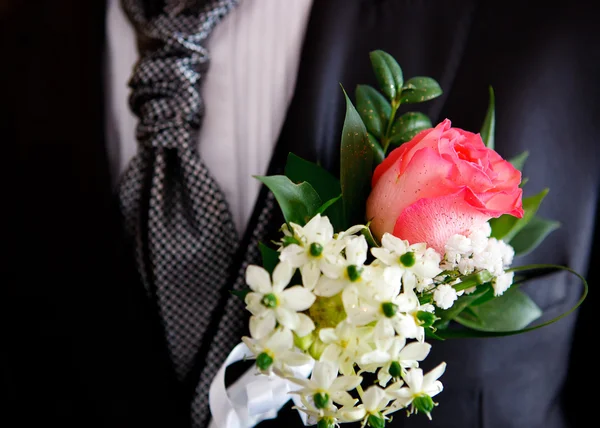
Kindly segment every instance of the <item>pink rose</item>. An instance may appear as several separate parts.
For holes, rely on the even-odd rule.
[[[411,243],[425,242],[443,255],[447,239],[455,234],[464,234],[494,217],[509,214],[520,218],[523,214],[522,204],[521,173],[494,151],[485,146],[480,135],[451,127],[451,122],[447,119],[434,128],[422,131],[409,142],[396,149],[375,169],[372,180],[372,190],[367,202],[367,219],[372,220],[371,229],[376,237],[381,238],[384,233],[388,232]]]

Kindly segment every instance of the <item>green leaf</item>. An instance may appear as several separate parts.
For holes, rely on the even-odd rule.
[[[428,116],[420,112],[408,112],[397,118],[392,127],[391,132],[391,137],[390,142],[393,144],[397,144],[407,142],[411,140],[421,131],[432,127],[432,123]]]
[[[341,194],[338,196],[327,201],[323,204],[321,206],[318,210],[318,214],[322,214],[329,208],[334,204],[340,200],[341,200],[342,196]]]
[[[351,225],[364,223],[366,200],[370,192],[373,161],[373,153],[364,124],[349,98],[344,90],[346,101],[346,115],[342,131],[340,168],[341,174],[341,186],[346,223]]]
[[[387,96],[390,101],[395,100],[400,92],[403,85],[403,73],[401,68],[397,62],[392,56],[385,52],[380,50],[370,52],[370,57],[375,76],[382,92]]]
[[[502,239],[508,243],[528,224],[535,215],[542,201],[549,191],[549,189],[545,189],[536,195],[527,198],[523,198],[523,206],[524,214],[521,219],[506,214],[498,218],[491,219],[490,223],[492,230],[491,236],[497,239]]]
[[[259,249],[261,253],[263,267],[271,274],[279,262],[279,252],[276,250],[268,246],[261,242],[259,242]]]
[[[245,302],[245,298],[247,294],[251,291],[249,288],[246,288],[242,290],[230,290],[230,293],[235,296],[239,298],[242,302]]]
[[[380,245],[373,235],[370,229],[369,225],[368,223],[366,228],[361,230],[361,233],[365,238],[370,248],[371,247],[380,247]]]
[[[569,315],[579,307],[584,302],[587,297],[589,288],[587,281],[584,277],[572,269],[564,266],[547,264],[535,264],[512,268],[507,270],[507,272],[529,272],[527,271],[540,272],[546,270],[552,272],[558,270],[564,270],[578,277],[581,281],[583,285],[583,292],[576,304],[568,310],[552,319],[536,325],[520,329],[500,331],[486,331],[470,329],[462,329],[458,330],[452,329],[442,330],[438,330],[438,336],[434,338],[446,339],[451,338],[482,337],[498,337],[516,335],[539,329],[556,322],[564,318]],[[541,276],[541,274],[529,276],[528,280]],[[511,290],[510,288],[507,293]]]
[[[385,154],[383,149],[380,144],[377,140],[372,134],[368,133],[368,137],[369,143],[370,144],[373,151],[374,165],[375,166],[382,162],[385,158]]]
[[[286,221],[295,223],[301,225],[305,225],[317,212],[322,203],[321,199],[313,187],[307,182],[303,182],[299,184],[295,184],[287,177],[283,175],[276,175],[272,176],[254,176],[267,186],[273,193],[282,211]]]
[[[489,88],[489,101],[488,108],[480,133],[482,139],[488,148],[494,149],[495,145],[495,98],[494,91],[491,85]]]
[[[496,332],[522,329],[528,326],[542,315],[542,311],[531,298],[517,288],[511,288],[503,294],[483,304],[469,308],[475,314],[473,315],[463,312],[455,320],[461,324],[472,329],[482,331]]]
[[[560,227],[560,223],[556,221],[544,219],[538,216],[535,216],[511,239],[510,244],[514,249],[517,256],[526,255],[532,251],[553,231]]]
[[[340,181],[331,174],[331,173],[315,163],[308,161],[292,153],[289,153],[285,169],[285,175],[292,181],[298,184],[304,182],[308,182],[315,190],[323,201],[326,201],[334,198],[341,193]]]
[[[529,151],[525,151],[520,154],[509,160],[509,161],[513,166],[516,170],[522,171],[525,163],[529,155]]]
[[[402,94],[400,98],[400,103],[415,103],[424,102],[440,96],[443,92],[439,84],[434,78],[419,76],[409,79],[402,88]]]
[[[525,185],[529,180],[529,178],[527,177],[524,178],[523,177],[519,186],[521,188],[523,188]]]
[[[368,85],[358,85],[356,89],[356,97],[357,109],[368,131],[378,139],[382,138],[386,127],[390,117],[392,108],[390,104],[381,93],[374,88]]]

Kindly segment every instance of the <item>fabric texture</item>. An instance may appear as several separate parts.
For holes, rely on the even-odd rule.
[[[126,171],[120,185],[119,194],[126,227],[134,242],[138,270],[148,293],[155,302],[161,318],[169,354],[178,379],[184,382],[195,362],[195,357],[202,344],[213,312],[218,303],[221,290],[225,286],[238,239],[228,206],[220,189],[196,151],[193,141],[201,124],[204,108],[199,90],[201,81],[208,66],[208,53],[204,44],[216,24],[237,4],[236,0],[210,1],[198,11],[191,8],[179,12],[167,6],[165,13],[158,13],[141,0],[124,0],[124,6],[138,30],[142,54],[131,79],[131,108],[140,119],[137,129],[138,151]]]

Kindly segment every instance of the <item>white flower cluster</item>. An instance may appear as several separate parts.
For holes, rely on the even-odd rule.
[[[506,273],[505,269],[511,265],[514,257],[514,249],[503,241],[491,237],[491,226],[486,222],[482,226],[471,231],[467,236],[455,235],[448,240],[445,248],[446,252],[441,267],[446,271],[456,270],[462,275],[468,275],[478,271],[488,271],[494,278],[492,282],[495,296],[503,294],[512,284],[514,274],[512,272]],[[469,289],[465,292],[473,291]]]
[[[445,362],[424,375],[418,364],[428,356],[431,346],[425,342],[425,330],[436,321],[434,301],[441,309],[449,308],[459,295],[449,281],[448,271],[466,275],[481,269],[487,269],[496,276],[495,287],[500,288],[505,266],[512,256],[505,245],[489,236],[489,232],[476,230],[467,237],[455,235],[448,243],[444,258],[423,243],[412,245],[389,234],[383,236],[381,246],[370,248],[362,232],[367,226],[355,226],[336,235],[328,218],[317,215],[303,227],[292,223],[282,228],[284,236],[279,249],[279,261],[271,276],[264,268],[252,265],[246,270],[246,280],[251,290],[245,297],[246,306],[252,315],[250,319],[250,337],[242,338],[256,356],[256,365],[262,373],[286,377],[300,386],[301,410],[310,416],[310,421],[322,428],[346,422],[362,421],[363,426],[383,427],[390,414],[406,407],[410,413],[421,412],[429,416],[435,405],[432,398],[444,388],[438,379],[445,371]],[[315,365],[310,379],[294,377],[293,367],[305,364],[315,359]],[[365,376],[375,377],[378,383],[363,391],[361,385]]]

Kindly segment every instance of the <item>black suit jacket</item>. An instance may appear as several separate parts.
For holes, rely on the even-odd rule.
[[[134,271],[130,251],[122,237],[104,137],[103,77],[104,5],[102,1],[54,0],[29,3],[13,1],[0,3],[0,44],[2,48],[0,137],[4,148],[2,225],[3,231],[2,290],[0,317],[0,425],[20,428],[55,422],[64,427],[189,427],[189,405],[195,385],[178,385],[171,374],[157,320]],[[524,193],[533,194],[547,186],[551,190],[539,213],[563,223],[536,252],[514,263],[543,262],[565,264],[587,274],[593,286],[597,271],[593,261],[598,194],[600,150],[596,141],[595,119],[600,116],[600,63],[594,6],[577,0],[555,7],[527,2],[403,0],[315,0],[303,47],[296,91],[271,164],[271,174],[280,171],[288,151],[321,163],[335,172],[339,165],[339,141],[344,108],[339,82],[351,93],[358,83],[374,83],[367,52],[380,48],[396,56],[406,76],[425,75],[437,78],[445,92],[442,97],[417,107],[437,122],[449,117],[455,126],[477,132],[486,113],[488,84],[496,89],[497,151],[507,158],[528,149],[531,154],[523,174],[530,178]],[[515,337],[435,343],[427,365],[447,361],[448,367],[432,423],[420,414],[407,419],[399,412],[392,426],[516,428],[580,426],[586,409],[580,407],[592,390],[585,373],[592,362],[583,345],[590,331],[591,308],[595,301],[594,290],[580,312],[541,330]],[[524,288],[551,317],[571,307],[582,291],[573,277],[555,275]],[[263,426],[300,426],[299,419],[288,407],[277,421],[264,422]]]

